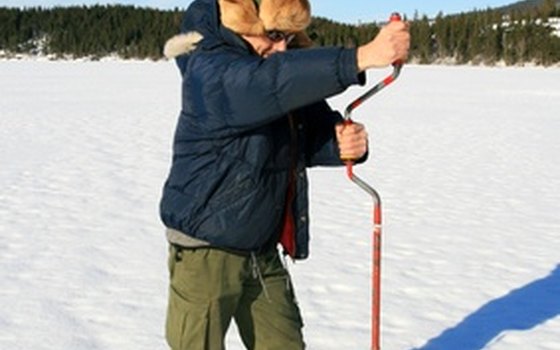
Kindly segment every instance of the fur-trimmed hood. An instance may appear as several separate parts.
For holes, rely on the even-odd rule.
[[[168,40],[165,44],[163,52],[166,58],[173,58],[183,54],[189,53],[195,49],[197,44],[204,38],[200,33],[196,32],[188,32],[190,33],[179,34],[174,36]]]
[[[216,0],[219,11],[221,25],[231,31],[240,35],[263,35],[270,30],[277,30],[295,33],[296,37],[292,45],[296,47],[304,47],[311,46],[312,42],[304,31],[311,22],[310,5],[307,0]],[[173,58],[193,51],[204,36],[198,32],[191,31],[174,36],[165,43],[164,54],[167,58]]]

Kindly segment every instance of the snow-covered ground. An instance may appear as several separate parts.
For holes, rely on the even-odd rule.
[[[368,124],[373,156],[355,171],[374,184],[383,197],[384,211],[382,349],[386,350],[560,349],[560,73],[560,69],[406,66],[398,81],[355,112],[355,119]],[[169,168],[171,139],[179,105],[179,77],[172,62],[82,62],[0,61],[0,349],[145,350],[166,349],[163,333],[167,293],[166,244],[157,212],[160,189]],[[312,221],[313,242],[310,260],[290,266],[306,325],[305,334],[309,350],[369,349],[371,200],[344,177],[344,169],[315,169],[311,171]],[[364,88],[353,88],[330,102],[340,110]],[[242,349],[233,328],[228,337],[229,350]],[[381,70],[370,75],[369,84],[389,73]]]

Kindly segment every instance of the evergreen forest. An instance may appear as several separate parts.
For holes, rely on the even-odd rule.
[[[0,7],[0,57],[11,57],[19,55],[47,55],[53,59],[62,58],[80,58],[99,59],[112,54],[122,58],[148,59],[157,60],[162,58],[162,50],[166,40],[179,31],[183,9],[163,10],[120,5],[86,6],[43,8],[39,7],[21,8]],[[481,64],[492,65],[502,61],[509,66],[530,63],[547,66],[560,63],[560,9],[555,0],[544,0],[539,6],[516,8],[479,10],[455,15],[439,15],[433,18],[417,14],[407,19],[411,24],[412,45],[410,60],[422,64],[445,62],[461,64]],[[362,23],[354,25],[340,23],[315,16],[307,32],[317,46],[343,45],[352,46],[363,44],[375,36],[382,23]]]

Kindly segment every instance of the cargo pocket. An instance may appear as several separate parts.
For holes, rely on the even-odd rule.
[[[208,315],[209,305],[201,304],[195,304],[186,300],[172,287],[169,290],[169,300],[166,324],[166,339],[172,350],[178,350],[209,349],[208,338]]]

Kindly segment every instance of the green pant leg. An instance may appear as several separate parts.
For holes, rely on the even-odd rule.
[[[171,247],[169,259],[170,281],[169,302],[166,326],[166,336],[168,343],[173,350],[224,350],[224,337],[237,306],[242,292],[242,270],[246,269],[246,258],[213,249],[179,250]]]
[[[275,252],[258,258],[258,264],[262,279],[262,283],[257,276],[252,276],[245,281],[244,290],[235,318],[242,338],[247,349],[254,350],[299,350],[305,348],[302,333],[303,325],[299,308],[296,302],[288,272],[283,266],[279,255]],[[263,287],[263,282],[266,287],[266,293]]]

